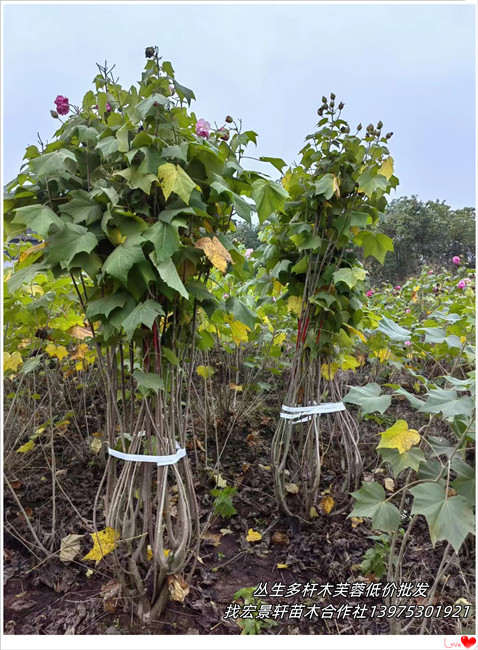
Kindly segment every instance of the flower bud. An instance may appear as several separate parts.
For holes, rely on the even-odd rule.
[[[233,118],[232,117],[228,115],[227,117],[226,115],[225,122],[227,123],[231,123],[233,122]]]
[[[335,100],[336,96],[334,93],[331,93],[330,96],[332,100]]]
[[[155,52],[155,48],[151,46],[150,46],[145,49],[145,54],[146,58],[151,58],[154,56]]]
[[[51,113],[52,118],[57,119],[58,119],[59,115],[58,114],[55,110],[50,110],[50,115]]]
[[[387,138],[385,139],[390,139],[392,137],[393,133],[394,132],[390,132],[388,133],[387,133],[385,137]]]
[[[342,102],[340,102],[338,106],[339,110],[342,110],[344,107],[344,103]]]
[[[325,104],[327,104],[327,99],[324,95],[322,98],[322,102]]]
[[[333,108],[335,107],[335,103],[336,102],[332,101],[330,103],[330,108],[334,109]]]
[[[369,124],[366,129],[368,131],[366,132],[372,133],[374,130],[374,128],[372,124]]]
[[[361,123],[356,127],[357,129],[357,131],[359,131],[363,128]]]
[[[383,125],[382,121],[379,121],[377,125],[377,129],[380,129],[378,130],[382,129]]]

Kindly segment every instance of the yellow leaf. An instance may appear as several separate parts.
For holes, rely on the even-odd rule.
[[[290,171],[289,171],[282,177],[281,182],[285,190],[286,188],[287,192],[289,189],[290,181],[292,176],[292,172]]]
[[[358,235],[359,231],[359,227],[357,226],[350,226],[350,230],[355,236]]]
[[[101,451],[102,445],[101,439],[96,438],[91,439],[90,448],[95,454],[97,454]]]
[[[224,319],[226,323],[228,323],[231,329],[231,334],[234,341],[238,346],[242,342],[248,342],[248,331],[251,331],[248,326],[239,321],[234,320],[233,316],[227,315]]]
[[[236,385],[236,384],[231,382],[230,384],[229,382],[229,389],[234,390],[237,392],[242,392],[243,388],[243,386],[241,385]]]
[[[388,180],[390,179],[393,174],[394,168],[394,162],[392,157],[391,156],[387,158],[386,158],[382,164],[378,172],[378,174],[385,176]]]
[[[44,294],[44,290],[41,286],[37,285],[32,285],[26,288],[29,293],[33,296],[38,295],[42,295]]]
[[[353,356],[349,355],[345,355],[343,361],[341,365],[341,369],[344,371],[350,370],[354,370],[360,365],[358,361]]]
[[[286,483],[285,486],[286,491],[292,494],[297,494],[299,491],[299,486],[293,483]]]
[[[90,328],[86,328],[81,326],[74,326],[68,330],[68,333],[73,337],[78,339],[83,340],[88,337],[93,337],[93,334]]]
[[[284,564],[278,563],[277,566],[278,569],[285,569],[289,567],[289,565],[288,564]]]
[[[357,528],[358,525],[362,523],[363,523],[364,520],[361,518],[355,517],[351,517],[350,519],[352,527],[353,528]]]
[[[394,492],[395,488],[395,484],[392,478],[385,478],[384,481],[385,489],[390,492]]]
[[[228,263],[232,263],[232,259],[230,254],[215,235],[213,238],[205,237],[198,240],[195,245],[196,248],[203,250],[206,256],[214,266],[224,273],[226,272]]]
[[[116,548],[120,533],[110,527],[108,527],[91,535],[94,546],[87,555],[83,557],[83,560],[94,560],[97,565],[103,557],[110,553]]]
[[[325,496],[321,501],[319,505],[322,510],[327,514],[329,514],[332,510],[335,504],[334,499],[330,496]]]
[[[280,294],[281,292],[285,287],[277,280],[276,279],[273,283],[273,288],[275,293]]]
[[[28,256],[41,250],[46,246],[46,241],[41,243],[33,246],[26,250],[26,251],[22,252],[19,258],[19,263],[23,262]]]
[[[411,447],[419,444],[421,438],[417,431],[413,429],[408,429],[408,423],[404,420],[398,420],[395,424],[384,432],[379,433],[382,437],[380,442],[377,448],[385,448],[398,449],[399,453],[403,453],[410,450]]]
[[[358,330],[352,326],[347,324],[344,324],[350,331],[358,336],[362,342],[366,342],[366,338],[363,333]]]
[[[196,369],[196,373],[201,377],[205,379],[212,377],[215,371],[211,366],[209,366],[199,365]]]
[[[152,549],[150,545],[148,545],[147,548],[147,560],[150,561],[153,557],[153,553]],[[165,557],[169,557],[168,556],[170,552],[168,549],[164,549],[163,554],[164,552]]]
[[[3,366],[4,373],[8,370],[12,370],[16,372],[18,367],[23,364],[23,359],[18,351],[16,351],[12,354],[8,353],[9,352],[4,352]]]
[[[302,308],[302,298],[299,296],[290,296],[288,299],[286,307],[288,312],[290,312],[294,313],[298,316],[300,316]]]
[[[313,505],[310,509],[309,516],[311,519],[316,518],[319,516],[319,515],[316,508]]]
[[[281,333],[277,335],[276,335],[273,340],[273,344],[278,346],[282,345],[286,338],[286,334],[285,333]]]
[[[71,355],[71,359],[84,359],[89,349],[87,344],[79,344],[76,349],[74,353],[74,354]]]
[[[246,538],[247,541],[252,543],[253,542],[259,541],[262,539],[262,535],[259,532],[255,531],[251,528],[250,530],[249,528]]]
[[[334,176],[333,181],[333,189],[336,197],[339,198],[340,196],[340,188],[338,179]]]
[[[321,366],[321,373],[323,377],[327,380],[332,380],[334,377],[337,371],[340,367],[339,363],[335,362],[331,362],[333,363],[323,364]]]
[[[169,592],[170,592],[170,600],[178,602],[183,602],[185,598],[189,593],[189,586],[181,576],[176,574],[172,574],[174,575],[169,575],[167,579]]]
[[[61,361],[64,357],[68,356],[68,352],[66,348],[62,345],[57,346],[53,343],[49,343],[44,350],[48,353],[50,357],[57,357]]]
[[[388,348],[384,348],[377,351],[373,351],[373,354],[377,357],[378,357],[380,363],[384,363],[387,359],[390,359],[392,355],[390,350]]]
[[[35,447],[35,442],[32,440],[30,440],[22,446],[17,450],[17,453],[26,453],[30,451]]]
[[[185,171],[179,165],[175,165],[171,163],[162,164],[158,169],[158,179],[164,195],[167,201],[172,191],[174,192],[183,199],[183,200],[188,205],[191,193],[194,188],[197,187],[195,184]]]

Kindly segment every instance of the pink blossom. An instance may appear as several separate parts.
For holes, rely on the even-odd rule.
[[[409,309],[407,309],[406,308],[405,313],[409,313],[412,311]]]
[[[398,286],[395,286],[395,290],[398,291],[400,291],[402,287],[400,285],[396,285]]]
[[[225,299],[229,298],[229,294],[228,293],[224,293],[223,295],[223,299]]]
[[[433,274],[433,270],[431,270],[429,271],[428,272],[429,275]]]
[[[199,119],[196,124],[196,134],[201,137],[208,138],[209,138],[210,134],[210,126],[209,122],[208,122],[203,119]]]
[[[106,107],[106,112],[111,112],[111,106],[109,102],[106,102],[105,109]]]
[[[68,98],[64,97],[65,96],[58,95],[54,101],[56,105],[58,114],[63,115],[64,115],[68,114],[69,110],[69,102]]]
[[[408,340],[403,344],[408,347],[412,345],[412,342]]]
[[[276,297],[273,297],[273,302],[276,302]]]
[[[372,290],[368,291],[366,294],[367,297],[371,297],[374,293],[374,292],[373,288]]]
[[[465,288],[466,284],[464,280],[460,280],[458,284],[457,285],[458,288],[461,289]]]
[[[460,257],[458,256],[454,256],[452,260],[454,265],[460,265],[461,261]]]
[[[251,255],[254,251],[254,249],[252,248],[247,248],[245,254],[246,259],[249,259]]]

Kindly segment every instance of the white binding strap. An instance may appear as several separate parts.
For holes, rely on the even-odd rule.
[[[307,406],[293,407],[282,405],[282,409],[280,415],[281,418],[286,419],[291,419],[293,424],[309,421],[314,415],[342,411],[346,408],[342,401],[336,403],[325,403]]]
[[[123,460],[137,462],[148,462],[155,463],[159,466],[163,466],[175,464],[177,462],[186,455],[186,450],[183,448],[176,442],[176,446],[177,450],[176,454],[171,455],[159,456],[135,454],[129,454],[118,451],[114,449],[108,448],[108,452],[110,455]]]

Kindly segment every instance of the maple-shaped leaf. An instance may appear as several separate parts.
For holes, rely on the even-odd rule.
[[[87,555],[83,557],[83,560],[94,560],[97,565],[103,557],[112,552],[116,547],[119,539],[120,533],[110,527],[108,527],[91,535],[94,546]]]
[[[195,247],[204,251],[205,254],[214,266],[224,273],[226,272],[228,262],[232,263],[232,258],[230,254],[216,236],[212,238],[206,237],[197,240]]]
[[[249,528],[246,538],[247,541],[252,543],[253,542],[259,541],[262,539],[262,535],[259,532],[255,531],[251,528],[250,530]]]
[[[420,443],[421,438],[417,431],[413,429],[409,429],[406,420],[398,420],[395,424],[384,432],[379,433],[382,437],[377,449],[382,448],[397,449],[401,453],[408,452],[413,447]]]

